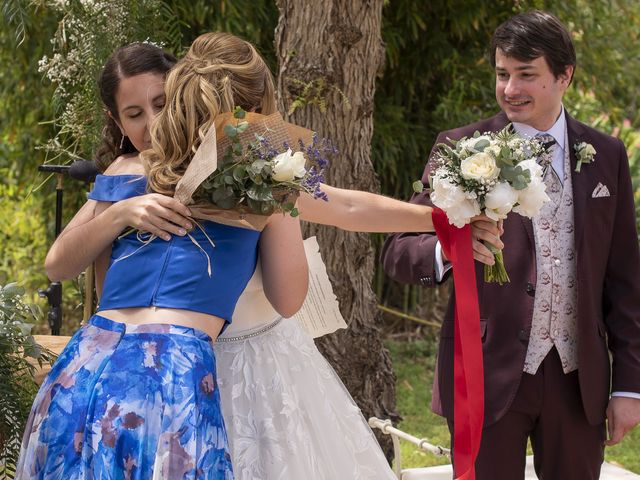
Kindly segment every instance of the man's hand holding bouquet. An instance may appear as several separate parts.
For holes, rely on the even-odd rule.
[[[445,212],[451,224],[460,228],[471,222],[472,218],[482,214],[495,221],[502,221],[512,211],[530,218],[536,215],[549,199],[543,179],[543,170],[536,159],[547,152],[538,140],[525,138],[515,133],[509,125],[499,132],[481,134],[477,131],[473,137],[451,142],[452,146],[439,143],[436,161],[436,167],[430,180],[432,190],[430,196],[433,203]],[[486,245],[495,257],[495,265],[485,265],[485,282],[509,283],[501,251],[487,243]],[[420,192],[424,185],[419,181],[414,183],[414,190]]]

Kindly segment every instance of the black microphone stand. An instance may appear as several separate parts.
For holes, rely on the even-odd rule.
[[[50,282],[48,289],[38,289],[38,293],[41,298],[47,298],[49,309],[47,316],[48,323],[51,330],[52,335],[59,335],[62,322],[62,286],[60,282]],[[61,231],[63,198],[63,178],[65,173],[67,173],[70,167],[69,165],[49,165],[45,164],[38,167],[39,171],[52,173],[56,173],[56,198],[55,221],[55,238],[57,238]]]

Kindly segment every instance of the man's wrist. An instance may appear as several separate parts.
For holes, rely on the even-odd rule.
[[[616,391],[611,393],[611,397],[622,397],[640,399],[640,393],[635,392],[617,391]]]

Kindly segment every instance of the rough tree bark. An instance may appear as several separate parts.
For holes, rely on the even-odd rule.
[[[326,179],[328,184],[341,187],[378,192],[379,184],[370,159],[375,83],[384,61],[384,48],[381,37],[381,19],[383,0],[276,0],[280,15],[276,33],[276,48],[279,64],[277,83],[280,112],[288,112],[293,103],[298,106],[288,117],[289,121],[311,129],[332,140],[340,152],[332,161]],[[383,344],[376,322],[379,318],[376,299],[371,287],[375,261],[369,236],[315,225],[305,225],[305,236],[317,235],[323,256],[343,315],[350,328],[318,340],[318,347],[333,366],[367,418],[373,415],[383,418],[398,419],[395,409],[395,379],[389,355]],[[391,445],[387,438],[381,439],[388,458],[391,453]]]

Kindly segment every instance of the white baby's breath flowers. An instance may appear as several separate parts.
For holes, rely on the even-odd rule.
[[[76,0],[45,0],[46,6],[58,14],[60,18],[57,31],[50,40],[51,50],[37,62],[38,71],[54,86],[54,103],[58,105],[53,122],[56,128],[53,138],[42,146],[52,158],[57,155],[68,157],[89,155],[94,150],[101,138],[103,113],[96,81],[108,56],[120,46],[153,35],[168,38],[165,31],[158,27],[163,22],[162,4],[160,0]],[[133,3],[138,6],[134,9],[130,8]]]
[[[306,173],[305,162],[305,158],[302,152],[299,151],[294,153],[289,148],[287,151],[280,154],[273,159],[273,178],[277,181],[281,182],[292,181],[296,178],[302,178]]]

